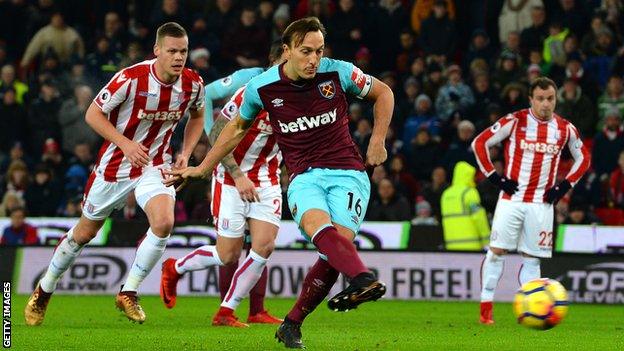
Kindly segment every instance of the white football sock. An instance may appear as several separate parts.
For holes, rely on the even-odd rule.
[[[268,259],[263,258],[252,250],[236,271],[229,289],[221,305],[221,306],[235,310],[236,308],[245,297],[249,295],[250,290],[255,286],[261,276]]]
[[[137,291],[140,284],[151,271],[163,255],[169,236],[162,238],[155,235],[151,229],[149,228],[144,238],[137,248],[135,258],[125,283],[123,286],[122,291]]]
[[[177,272],[182,275],[183,274],[190,271],[202,270],[212,266],[223,265],[223,264],[219,257],[216,246],[208,245],[203,245],[180,259],[176,260],[175,267]]]
[[[523,257],[523,263],[520,269],[519,275],[519,279],[520,285],[522,285],[527,282],[541,277],[540,263],[540,259],[535,257]]]
[[[504,257],[494,254],[492,251],[488,250],[483,265],[481,274],[482,280],[481,302],[493,301],[496,287],[503,271],[504,263]]]
[[[54,292],[58,281],[62,275],[73,263],[80,253],[84,245],[77,244],[73,239],[73,233],[74,227],[72,227],[60,241],[54,252],[48,268],[45,274],[39,283],[42,289],[46,292],[50,293]]]

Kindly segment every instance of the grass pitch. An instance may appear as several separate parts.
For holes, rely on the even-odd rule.
[[[345,313],[331,312],[324,303],[307,319],[302,329],[304,342],[309,350],[537,350],[624,350],[624,306],[572,305],[568,315],[561,325],[549,331],[536,331],[527,329],[516,324],[509,304],[496,303],[494,314],[496,326],[482,326],[477,323],[478,303],[418,301],[382,301],[362,305],[359,309]],[[28,297],[19,294],[12,299],[12,349],[19,350],[220,350],[283,350],[283,344],[278,344],[274,338],[275,325],[252,325],[248,330],[210,326],[211,319],[219,304],[217,298],[197,297],[179,297],[177,307],[168,311],[157,296],[145,296],[140,300],[148,318],[143,325],[133,324],[114,308],[114,296],[53,296],[44,323],[38,327],[27,327],[23,320],[23,309]],[[293,299],[268,299],[265,306],[276,316],[283,317],[294,303]],[[246,321],[248,305],[244,302],[237,311],[241,320]]]

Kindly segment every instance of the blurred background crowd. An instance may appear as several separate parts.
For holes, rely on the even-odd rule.
[[[252,0],[128,0],[0,0],[0,216],[8,216],[14,209],[17,216],[79,216],[83,189],[102,140],[86,124],[83,116],[94,95],[120,69],[152,57],[156,27],[169,20],[182,24],[189,33],[190,51],[187,65],[200,72],[206,84],[241,68],[266,65],[269,46],[292,20],[311,15],[318,16],[327,28],[325,56],[350,61],[392,87],[397,101],[387,142],[389,161],[372,172],[372,194],[367,215],[368,220],[391,221],[411,220],[415,224],[438,224],[440,220],[440,196],[453,182],[477,189],[487,214],[492,215],[499,192],[478,173],[471,179],[453,173],[459,160],[477,167],[470,143],[479,132],[509,112],[528,107],[527,85],[541,74],[553,78],[559,86],[557,112],[577,127],[592,152],[592,168],[569,195],[557,205],[556,222],[622,224],[624,203],[624,133],[622,122],[624,111],[624,1],[620,0],[304,0],[294,1]],[[194,182],[177,199],[176,220],[210,219],[210,190],[207,182]],[[350,106],[350,128],[355,142],[364,155],[372,130],[372,105],[354,99]],[[131,195],[126,208],[115,215],[130,219],[144,216]],[[208,150],[207,139],[202,139],[191,162],[199,162]],[[502,149],[494,148],[490,152],[499,173],[503,169]],[[568,154],[563,157],[558,175],[563,178],[573,163]],[[172,143],[179,144],[184,126],[180,126]],[[284,193],[289,179],[283,176]]]

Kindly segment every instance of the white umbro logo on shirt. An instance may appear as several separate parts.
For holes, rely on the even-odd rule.
[[[274,107],[279,107],[283,106],[283,99],[277,98],[271,101],[273,103]]]

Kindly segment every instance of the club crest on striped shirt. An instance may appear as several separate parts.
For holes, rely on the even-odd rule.
[[[224,229],[229,229],[229,219],[225,218],[223,219],[221,219],[221,228]]]
[[[318,88],[322,96],[328,99],[330,99],[334,97],[335,93],[335,89],[334,82],[330,80],[331,81],[326,81],[319,84],[318,83]]]

